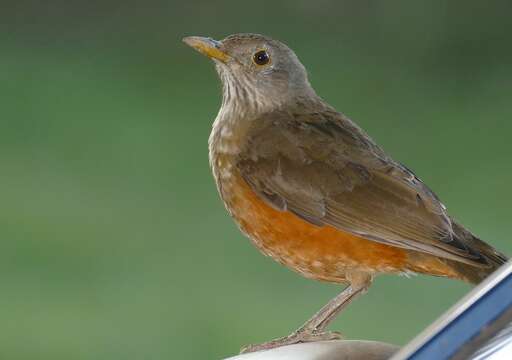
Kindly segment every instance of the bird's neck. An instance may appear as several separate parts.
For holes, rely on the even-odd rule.
[[[261,94],[247,87],[239,86],[242,84],[235,84],[231,81],[223,81],[223,95],[222,104],[213,125],[209,140],[210,157],[213,154],[229,154],[236,155],[241,149],[245,143],[246,135],[253,123],[267,114],[294,109],[300,110],[305,107],[311,109],[318,107],[318,106],[325,107],[325,103],[321,100],[311,88],[303,94],[294,93],[287,96],[281,93],[274,96]]]

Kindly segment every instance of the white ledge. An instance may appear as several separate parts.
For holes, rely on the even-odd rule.
[[[238,355],[224,360],[381,360],[388,359],[399,349],[396,346],[380,342],[359,340],[338,340],[334,341],[323,341],[308,343],[304,343],[286,346],[264,351]]]

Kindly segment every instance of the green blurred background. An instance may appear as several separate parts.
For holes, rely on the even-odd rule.
[[[366,129],[390,154],[410,167],[437,192],[454,215],[476,233],[505,252],[512,253],[509,229],[512,171],[510,159],[512,67],[510,2],[454,1],[326,1],[188,2],[113,0],[35,1],[4,2],[0,5],[0,303],[0,359],[216,359],[237,353],[239,346],[288,334],[342,288],[306,280],[259,254],[241,234],[226,213],[214,187],[207,160],[207,137],[220,103],[220,85],[211,63],[181,43],[185,35],[207,35],[218,38],[237,32],[259,32],[283,40],[295,50],[310,72],[310,79],[319,94]],[[332,326],[350,338],[364,338],[404,344],[470,289],[466,284],[435,278],[379,277],[369,293],[351,306]]]

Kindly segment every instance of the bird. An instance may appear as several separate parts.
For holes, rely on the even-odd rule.
[[[290,335],[260,344],[246,346],[241,352],[259,351],[297,343],[342,338],[340,333],[326,330],[329,323],[353,300],[366,292],[376,276],[382,274],[424,274],[449,278],[477,284],[507,261],[507,257],[474,235],[448,214],[447,210],[436,194],[407,167],[391,157],[358,125],[324,101],[311,86],[306,69],[294,52],[282,42],[260,34],[242,33],[231,35],[219,41],[208,37],[190,36],[183,38],[184,42],[212,60],[222,83],[222,102],[209,138],[209,161],[218,191],[228,211],[240,229],[262,253],[307,278],[346,286],[343,290]]]

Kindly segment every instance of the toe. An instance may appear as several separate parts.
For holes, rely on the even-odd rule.
[[[303,342],[324,341],[335,340],[339,340],[344,338],[342,334],[342,333],[335,331],[327,331],[317,332],[313,331],[313,332],[303,334]]]

